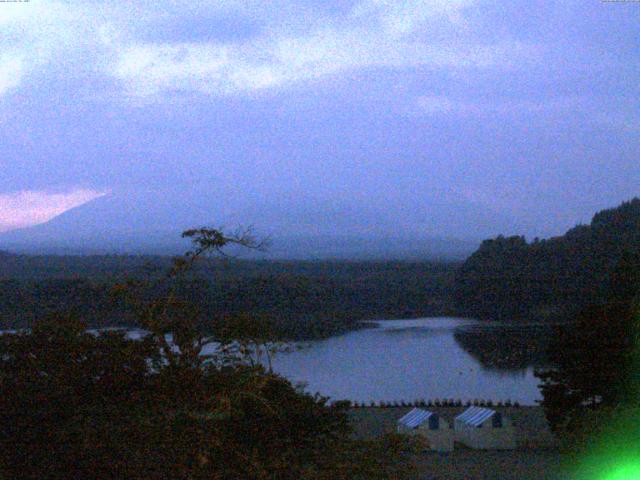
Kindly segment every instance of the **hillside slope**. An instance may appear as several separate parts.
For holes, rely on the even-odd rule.
[[[405,258],[418,259],[432,258],[464,259],[476,248],[481,238],[524,228],[512,219],[477,205],[462,201],[446,201],[421,194],[411,193],[402,198],[391,198],[383,205],[377,205],[368,199],[356,196],[339,200],[304,196],[263,199],[249,198],[237,201],[205,192],[176,190],[170,196],[151,191],[109,194],[70,210],[44,224],[0,234],[0,249],[29,254],[182,254],[188,246],[179,236],[183,230],[206,225],[231,230],[240,225],[252,225],[257,236],[272,238],[272,246],[263,258],[316,259],[339,258],[375,259]]]
[[[461,313],[468,316],[506,321],[531,320],[562,320],[586,305],[600,301],[604,289],[617,266],[623,258],[640,269],[640,199],[635,198],[615,208],[602,211],[596,214],[589,225],[580,225],[570,230],[563,236],[528,243],[524,237],[500,237],[484,241],[479,248],[460,268],[455,283],[455,299]]]

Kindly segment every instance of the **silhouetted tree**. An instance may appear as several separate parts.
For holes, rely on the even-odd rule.
[[[631,251],[624,254],[610,277],[610,284],[606,294],[607,302],[593,305],[584,309],[571,325],[560,327],[550,346],[549,357],[553,367],[536,373],[542,379],[541,390],[543,397],[542,405],[553,430],[562,434],[575,432],[581,429],[584,418],[588,417],[590,411],[604,409],[608,411],[622,404],[638,404],[638,394],[640,394],[638,352],[640,336],[640,321],[637,296],[640,291],[640,251]]]
[[[0,337],[0,478],[15,479],[219,479],[285,479],[367,479],[400,478],[407,465],[402,456],[409,444],[394,436],[374,443],[351,440],[344,404],[329,405],[326,398],[308,395],[293,387],[288,380],[267,371],[260,365],[240,361],[222,348],[204,356],[204,348],[218,339],[199,330],[196,309],[180,296],[180,283],[186,281],[196,260],[209,252],[218,253],[228,244],[255,246],[254,240],[241,236],[228,237],[218,231],[203,229],[184,233],[194,240],[195,249],[184,257],[176,259],[166,277],[155,279],[152,286],[136,280],[120,285],[116,290],[134,306],[136,317],[148,334],[133,340],[123,331],[91,332],[80,318],[57,315],[36,322],[32,330]],[[230,331],[251,338],[268,339],[269,332],[261,334],[248,322],[241,322]]]

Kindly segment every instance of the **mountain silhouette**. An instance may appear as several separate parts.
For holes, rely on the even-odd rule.
[[[384,203],[363,198],[325,200],[307,196],[282,196],[265,199],[245,199],[244,203],[233,203],[223,196],[195,191],[178,191],[164,195],[150,190],[131,193],[111,193],[65,212],[45,223],[0,234],[0,249],[21,253],[88,254],[178,254],[188,248],[188,243],[180,238],[180,233],[189,228],[208,226],[232,231],[240,226],[252,226],[256,236],[271,238],[271,249],[261,256],[283,258],[464,258],[475,249],[483,237],[523,229],[512,219],[469,203],[430,199],[418,202],[415,198],[390,198]]]

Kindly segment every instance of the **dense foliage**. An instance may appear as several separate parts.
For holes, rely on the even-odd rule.
[[[221,368],[180,359],[167,363],[157,338],[152,336],[136,341],[125,338],[122,332],[88,333],[82,323],[71,319],[55,318],[36,324],[31,334],[4,335],[0,340],[2,355],[0,364],[0,478],[13,479],[234,479],[305,479],[394,478],[403,469],[402,460],[403,443],[398,439],[388,439],[385,445],[375,442],[357,442],[351,439],[344,409],[339,406],[328,406],[324,398],[312,397],[295,390],[287,380],[258,368],[239,366]]]
[[[594,422],[598,412],[615,412],[630,408],[640,409],[640,271],[636,266],[640,260],[640,250],[624,255],[610,276],[610,284],[603,299],[583,309],[572,324],[558,327],[549,347],[549,357],[552,367],[536,374],[542,379],[543,407],[552,428],[575,446],[577,438],[591,436],[600,421]]]
[[[560,237],[528,243],[523,237],[501,237],[483,242],[481,246],[462,266],[457,274],[455,282],[455,300],[461,314],[486,319],[513,321],[540,320],[571,320],[580,311],[590,304],[605,301],[607,286],[615,267],[625,253],[640,250],[640,199],[636,198],[615,208],[597,213],[590,224],[576,227]],[[640,269],[640,263],[635,266]]]
[[[456,275],[454,297],[460,312],[468,316],[524,324],[530,337],[522,336],[521,341],[504,326],[488,332],[458,332],[455,338],[482,360],[483,364],[506,365],[513,361],[541,358],[544,368],[536,373],[541,380],[542,404],[550,425],[571,448],[587,445],[604,425],[614,423],[616,414],[638,410],[640,394],[640,309],[640,199],[634,199],[615,208],[597,213],[590,224],[578,226],[560,237],[528,243],[523,237],[501,237],[483,242],[480,248],[462,266]],[[542,322],[556,322],[552,335],[541,333]],[[504,357],[505,345],[513,346],[512,356]],[[541,347],[546,348],[546,355],[541,355]]]
[[[269,340],[270,331],[261,331],[260,325],[242,321],[231,324],[225,336],[204,336],[198,327],[197,310],[178,295],[182,280],[199,254],[235,242],[216,231],[197,232],[195,241],[206,240],[203,247],[175,260],[168,274],[150,281],[135,280],[116,285],[116,294],[130,306],[138,322],[149,334],[134,340],[121,331],[89,332],[86,324],[73,315],[57,315],[35,321],[31,330],[0,335],[0,479],[179,479],[260,480],[383,479],[400,478],[408,464],[403,457],[408,444],[394,436],[377,442],[362,442],[351,439],[343,404],[328,405],[326,398],[313,397],[296,389],[287,381],[245,358],[255,352],[236,347],[248,338]],[[205,355],[205,347],[214,341],[220,347]],[[213,244],[208,245],[208,235],[214,236]]]
[[[443,264],[390,262],[278,262],[205,259],[196,268],[196,275],[182,285],[182,296],[199,307],[203,326],[211,327],[221,313],[269,316],[275,322],[282,338],[306,339],[330,336],[357,327],[357,320],[412,317],[445,314],[451,311],[449,296],[455,265]],[[30,326],[35,319],[52,312],[71,310],[86,319],[91,326],[130,326],[134,320],[122,303],[114,300],[110,294],[112,286],[127,277],[138,279],[155,278],[170,266],[170,259],[161,257],[102,256],[86,257],[56,257],[0,256],[0,320],[2,328],[17,328]]]

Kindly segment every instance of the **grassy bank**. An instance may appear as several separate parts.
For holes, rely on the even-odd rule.
[[[471,480],[484,479],[507,480],[566,480],[563,470],[563,458],[557,447],[557,442],[550,430],[541,407],[515,407],[495,407],[495,409],[511,419],[516,429],[517,450],[508,451],[486,451],[461,448],[457,443],[454,452],[446,453],[427,451],[417,453],[406,460],[415,464],[417,473],[405,480]],[[412,407],[363,407],[350,409],[349,416],[356,438],[366,439],[375,438],[385,434],[395,432],[397,420],[409,411]],[[433,407],[427,407],[452,423],[455,416],[462,412],[466,407]]]
[[[495,407],[494,409],[511,419],[516,429],[516,439],[519,450],[546,449],[557,449],[557,441],[551,432],[541,407],[535,406],[522,406],[520,407]],[[412,407],[381,408],[377,407],[369,408],[352,408],[349,413],[350,418],[355,434],[359,438],[374,438],[389,433],[395,432],[397,420],[410,411]],[[452,424],[454,417],[463,412],[467,407],[427,407],[432,411],[438,414]]]

